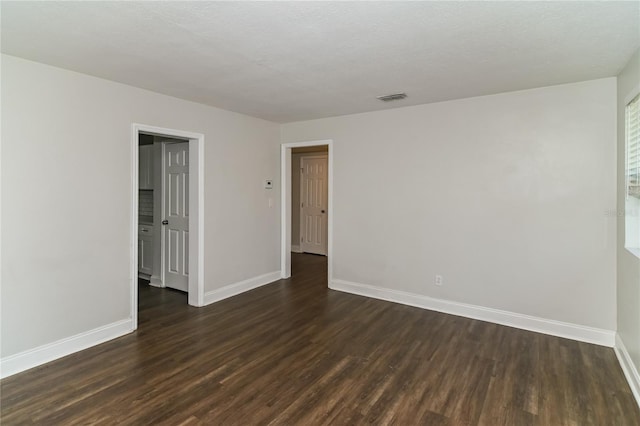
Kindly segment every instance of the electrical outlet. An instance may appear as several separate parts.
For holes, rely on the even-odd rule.
[[[441,275],[435,275],[435,280],[434,284],[437,286],[442,286],[443,284],[443,276]]]

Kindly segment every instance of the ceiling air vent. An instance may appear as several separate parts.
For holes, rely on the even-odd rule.
[[[377,99],[386,102],[404,99],[405,98],[407,97],[406,93],[398,93],[394,94],[386,95],[382,96],[378,96]]]

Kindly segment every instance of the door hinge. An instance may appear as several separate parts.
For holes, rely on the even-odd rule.
[[[301,207],[304,207],[304,203],[301,203]]]
[[[301,243],[304,242],[304,237],[301,236]]]

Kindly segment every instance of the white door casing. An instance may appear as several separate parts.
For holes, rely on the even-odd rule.
[[[327,191],[328,197],[327,246],[327,261],[328,265],[327,282],[329,288],[332,288],[333,272],[333,223],[334,219],[333,208],[333,187],[334,165],[333,140],[316,140],[281,143],[281,166],[280,175],[282,184],[281,187],[281,225],[280,229],[281,245],[281,278],[285,279],[291,277],[291,244],[292,208],[298,209],[298,206],[292,206],[292,199],[291,195],[292,185],[292,173],[299,172],[292,167],[292,150],[295,148],[303,148],[325,146],[328,148],[328,186]]]
[[[301,199],[300,214],[300,248],[303,252],[323,255],[327,255],[328,196],[327,191],[328,186],[327,159],[327,155],[301,156],[300,181]]]
[[[205,134],[132,122],[130,136],[131,176],[130,198],[131,202],[130,217],[130,273],[129,277],[130,291],[130,316],[132,320],[132,331],[138,329],[138,236],[139,158],[139,137],[141,133],[168,138],[179,138],[189,141],[189,227],[190,232],[189,245],[189,278],[188,303],[192,306],[204,306],[204,203],[205,197],[204,172]],[[155,190],[161,195],[162,181],[164,177],[162,170],[162,162],[159,162],[155,175],[159,177],[154,183]],[[154,239],[164,244],[162,237],[162,227],[159,219],[154,232]],[[162,286],[162,268],[158,271],[159,281]],[[163,261],[161,257],[157,263],[154,259],[154,264],[162,265]],[[162,204],[157,209],[158,213],[163,214]],[[162,250],[156,250],[160,254]],[[162,196],[156,197],[161,200]]]
[[[164,254],[163,281],[165,286],[187,292],[189,287],[189,187],[189,142],[180,143],[164,143],[164,156],[163,223]]]

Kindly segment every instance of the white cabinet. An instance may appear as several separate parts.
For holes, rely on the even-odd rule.
[[[153,166],[153,157],[154,147],[151,143],[150,145],[143,145],[139,147],[139,189],[143,189],[152,190],[154,181]]]
[[[153,272],[153,227],[149,225],[139,225],[138,240],[138,270],[140,274],[151,275]]]

